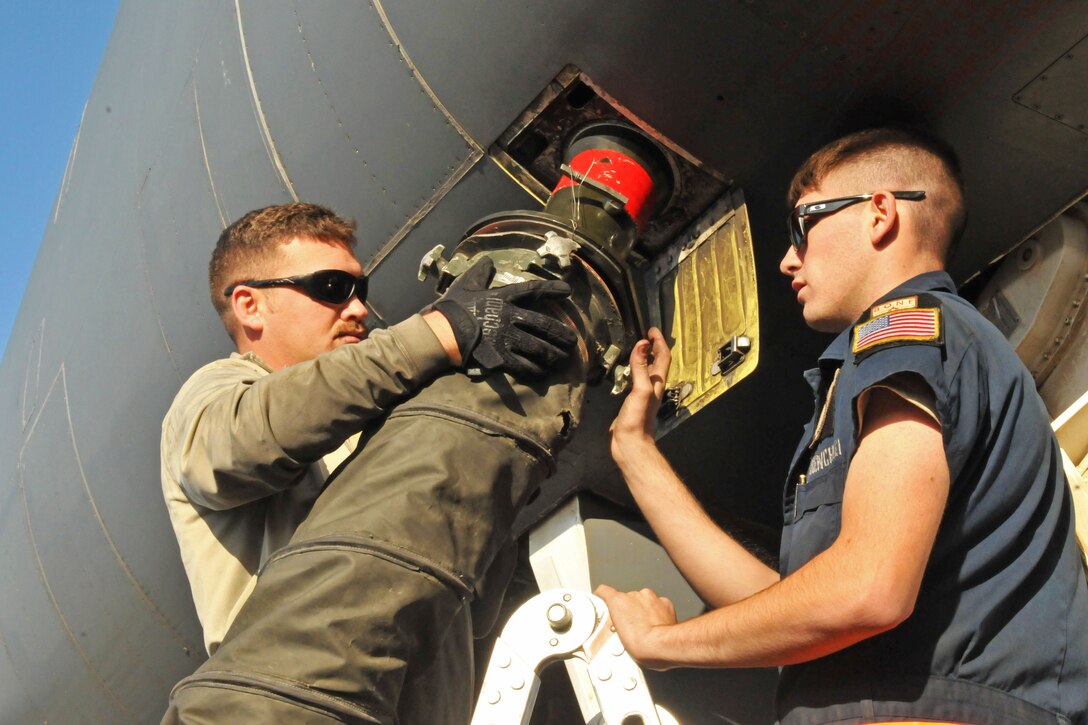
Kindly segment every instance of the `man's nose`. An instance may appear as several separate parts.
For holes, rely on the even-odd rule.
[[[791,276],[800,268],[801,262],[796,249],[791,243],[787,249],[780,263],[780,270],[784,275]]]
[[[353,295],[348,303],[344,307],[341,313],[341,317],[348,320],[365,320],[369,312],[364,303],[360,301],[358,297]]]

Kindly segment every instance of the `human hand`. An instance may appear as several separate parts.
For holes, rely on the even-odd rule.
[[[626,650],[641,666],[657,670],[669,669],[672,665],[663,650],[660,637],[664,628],[677,624],[675,608],[671,601],[646,588],[636,592],[620,592],[609,586],[603,584],[598,586],[594,593],[606,603],[615,629]]]
[[[635,345],[630,356],[631,388],[619,412],[610,429],[612,456],[618,461],[622,458],[624,446],[633,443],[652,443],[657,413],[663,397],[671,359],[671,353],[662,333],[658,328],[650,328],[647,339],[641,340]]]
[[[578,341],[574,330],[554,317],[522,306],[549,299],[562,299],[570,294],[570,286],[560,280],[533,280],[490,289],[489,285],[495,274],[494,262],[486,255],[458,277],[432,307],[447,318],[453,330],[465,367],[476,365],[486,372],[505,371],[519,378],[538,378],[549,368],[567,358],[569,349]]]

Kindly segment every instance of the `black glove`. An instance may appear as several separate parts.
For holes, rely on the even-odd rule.
[[[493,289],[487,288],[495,274],[494,262],[485,256],[456,279],[433,307],[444,315],[451,325],[465,368],[477,366],[488,372],[502,370],[520,378],[540,377],[550,367],[567,357],[567,350],[575,344],[577,336],[573,329],[549,315],[521,307],[518,303],[532,303],[542,300],[568,297],[571,291],[567,283],[557,280],[532,280]]]

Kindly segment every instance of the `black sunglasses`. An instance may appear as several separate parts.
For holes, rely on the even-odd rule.
[[[233,284],[226,288],[224,295],[229,297],[238,286],[261,288],[284,286],[298,287],[311,298],[332,304],[343,304],[349,301],[353,295],[357,296],[360,302],[365,303],[368,289],[368,278],[364,275],[356,277],[343,270],[322,270],[310,274],[281,278],[261,280],[247,280]]]
[[[799,253],[807,242],[807,234],[812,225],[821,217],[834,213],[846,207],[872,198],[874,194],[869,193],[859,195],[830,199],[822,201],[799,205],[792,210],[787,219],[789,239],[791,244]],[[927,194],[923,191],[901,191],[891,193],[896,199],[915,201],[923,200]],[[812,219],[812,223],[806,223],[808,219]]]

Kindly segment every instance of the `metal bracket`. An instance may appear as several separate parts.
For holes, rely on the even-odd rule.
[[[438,244],[424,255],[421,259],[417,276],[418,280],[422,282],[426,280],[428,274],[433,274],[438,278],[448,265],[447,261],[444,257],[445,246],[442,244]]]
[[[719,348],[718,356],[711,368],[711,373],[715,375],[725,375],[739,365],[751,349],[752,345],[751,339],[746,336],[734,336],[728,343]]]
[[[437,278],[440,291],[453,280],[465,272],[480,256],[485,255],[493,260],[497,269],[491,286],[500,286],[518,283],[531,278],[550,277],[561,278],[560,274],[551,269],[545,269],[545,260],[538,251],[516,247],[482,251],[470,257],[461,252],[457,252],[448,260],[444,259],[445,246],[439,243],[421,258],[418,274],[419,281],[425,281],[429,274]],[[565,248],[556,241],[552,256],[556,257],[559,268],[564,267],[563,260],[557,257]],[[566,266],[570,265],[569,250],[566,254]],[[572,241],[575,249],[579,247]]]
[[[560,269],[568,269],[571,264],[571,253],[579,249],[581,245],[571,239],[549,230],[545,235],[546,242],[537,249],[536,253],[546,260],[550,258],[555,260]]]
[[[630,365],[618,365],[613,368],[613,387],[611,391],[611,395],[619,395],[625,392],[630,387],[630,376],[631,374]]]
[[[551,661],[576,658],[586,663],[600,710],[600,724],[609,725],[638,722],[648,725],[677,725],[676,720],[666,711],[655,706],[641,670],[626,651],[614,630],[605,603],[594,595],[574,590],[554,589],[533,597],[514,612],[497,641],[484,678],[480,697],[470,725],[525,725],[529,723],[540,685],[539,672]]]
[[[663,419],[676,416],[679,412],[680,406],[682,402],[693,390],[693,386],[690,382],[682,381],[676,385],[665,389],[663,398],[657,414],[658,419]]]

